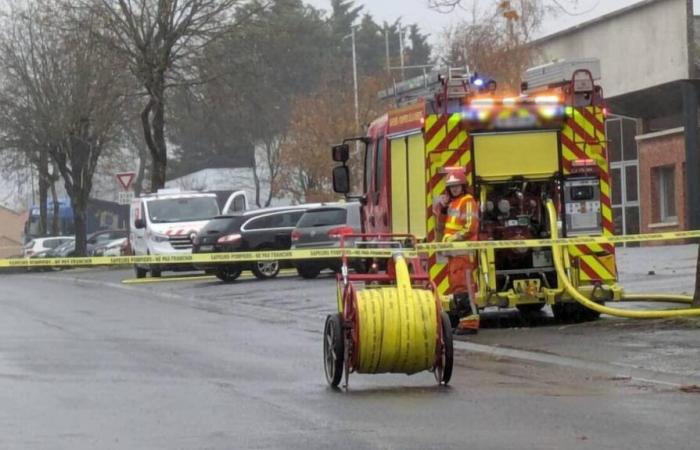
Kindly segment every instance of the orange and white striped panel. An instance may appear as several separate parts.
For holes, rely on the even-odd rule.
[[[608,159],[604,123],[604,117],[602,108],[597,106],[589,106],[580,108],[567,108],[565,122],[561,135],[564,174],[570,174],[572,161],[579,159],[592,159],[596,161],[600,169],[601,210],[603,230],[603,235],[614,235],[614,224],[612,212],[609,163]],[[614,255],[614,244],[589,244],[569,247],[569,252],[572,257],[581,257],[585,255],[602,255],[594,262],[595,257],[582,259],[581,281],[599,280],[614,281],[616,277],[616,272],[614,266],[614,256],[612,269],[604,254]]]
[[[462,166],[466,168],[467,181],[472,184],[473,170],[471,161],[470,142],[468,134],[461,124],[461,114],[457,113],[450,115],[427,115],[425,122],[426,178],[428,185],[426,198],[427,218],[427,240],[434,243],[437,239],[437,219],[433,212],[433,200],[445,192],[444,180],[441,171],[444,167],[455,166]],[[440,294],[450,293],[449,281],[446,260],[433,252],[428,257],[429,265],[428,271],[431,279],[436,285]]]

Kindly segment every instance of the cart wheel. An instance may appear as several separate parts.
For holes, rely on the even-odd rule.
[[[339,384],[343,375],[345,350],[344,347],[344,338],[342,324],[342,319],[340,314],[327,315],[324,333],[324,366],[326,378],[330,386],[337,387]]]
[[[447,313],[443,311],[441,314],[441,322],[444,345],[440,357],[440,366],[436,368],[435,373],[437,381],[442,384],[447,385],[451,378],[453,367],[453,345],[452,330],[450,322],[450,318]]]

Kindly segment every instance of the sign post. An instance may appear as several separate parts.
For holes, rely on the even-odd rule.
[[[122,205],[126,205],[131,203],[131,201],[134,197],[134,192],[130,189],[134,180],[135,172],[124,172],[115,174],[117,180],[121,187],[121,189],[118,194],[118,203]]]

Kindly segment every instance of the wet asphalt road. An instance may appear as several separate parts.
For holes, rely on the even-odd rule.
[[[432,374],[351,376],[349,391],[333,391],[326,386],[322,366],[322,332],[325,315],[335,309],[335,285],[331,276],[308,282],[291,275],[264,282],[245,280],[225,285],[211,279],[139,284],[120,283],[132,273],[124,270],[75,271],[0,276],[0,448],[17,449],[266,449],[371,449],[698,449],[696,430],[700,411],[700,394],[684,392],[680,386],[700,384],[700,326],[697,321],[661,321],[637,323],[608,319],[582,325],[556,325],[544,314],[532,328],[493,320],[481,334],[458,345],[455,373],[450,387],[436,387]]]

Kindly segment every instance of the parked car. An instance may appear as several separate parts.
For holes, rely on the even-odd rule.
[[[340,237],[345,234],[356,234],[361,232],[360,204],[356,202],[348,203],[334,203],[307,210],[302,216],[291,234],[292,244],[291,249],[320,248],[338,248],[340,244]],[[339,259],[321,260],[296,260],[295,266],[299,275],[304,278],[311,279],[317,277],[321,271],[327,268],[339,272],[341,263]],[[360,268],[361,263],[357,260],[354,265],[355,270]],[[352,239],[345,244],[352,245]]]
[[[23,249],[23,257],[36,257],[35,255],[39,254],[46,255],[51,250],[67,242],[72,242],[75,238],[71,236],[55,236],[51,237],[35,238],[26,243]]]
[[[103,244],[111,242],[119,237],[126,238],[128,235],[126,230],[114,229],[116,230],[104,230],[98,231],[87,236],[87,255],[93,255],[96,248]],[[62,258],[75,256],[75,239],[71,237],[71,240],[54,249],[48,253],[48,257],[53,257]]]
[[[312,204],[260,209],[238,213],[231,215],[219,216],[213,219],[198,233],[193,242],[192,253],[228,252],[264,250],[285,250],[291,247],[291,234],[304,211],[320,204]],[[268,279],[277,276],[281,265],[280,261],[260,261],[248,263],[204,263],[196,264],[196,268],[215,273],[217,277],[223,281],[232,281],[238,278],[243,270],[251,270],[258,279]]]
[[[89,236],[87,244],[92,246],[89,254],[95,256],[103,256],[106,249],[108,248],[119,248],[119,246],[123,244],[124,239],[128,239],[128,232],[124,229],[116,229],[112,230],[105,230],[96,232]],[[116,255],[106,255],[109,256],[119,256],[121,253],[117,251]]]
[[[128,237],[118,239],[111,241],[93,249],[93,256],[125,256],[130,254],[130,250]]]

